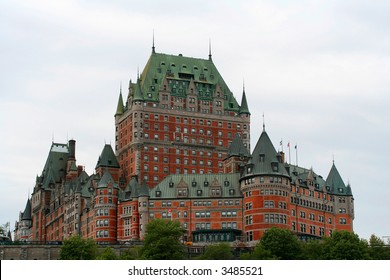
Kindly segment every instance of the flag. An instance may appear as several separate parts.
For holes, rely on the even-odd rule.
[[[290,142],[288,142],[287,147],[290,148]]]

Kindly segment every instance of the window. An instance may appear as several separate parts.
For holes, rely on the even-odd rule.
[[[246,225],[251,225],[253,222],[253,216],[251,215],[247,216],[246,215],[245,221]]]

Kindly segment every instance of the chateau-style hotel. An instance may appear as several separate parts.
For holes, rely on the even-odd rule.
[[[335,230],[353,231],[354,201],[350,186],[344,183],[334,163],[330,165],[330,171],[326,177],[316,174],[314,170],[286,162],[284,152],[276,150],[263,125],[261,134],[254,148],[250,148],[250,101],[243,90],[240,103],[234,96],[214,64],[210,52],[208,58],[204,59],[158,53],[153,45],[151,54],[142,72],[135,81],[130,81],[127,92],[120,91],[117,106],[113,111],[115,122],[115,147],[105,144],[97,161],[94,174],[87,174],[82,166],[76,163],[76,140],[71,140],[66,143],[52,143],[43,170],[36,179],[34,189],[16,223],[15,240],[38,241],[44,242],[61,241],[75,234],[92,238],[101,243],[113,243],[142,240],[146,233],[146,226],[152,219],[167,219],[179,221],[185,230],[183,241],[190,241],[194,243],[221,242],[240,240],[251,246],[260,239],[266,230],[275,227],[292,230],[301,239],[328,237]]]

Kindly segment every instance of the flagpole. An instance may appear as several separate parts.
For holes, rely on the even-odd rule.
[[[297,144],[295,145],[296,155],[296,164],[298,167],[298,155]]]
[[[291,155],[290,146],[290,142],[288,142],[289,156],[289,163],[291,166]]]

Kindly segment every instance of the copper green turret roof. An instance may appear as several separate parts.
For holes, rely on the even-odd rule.
[[[333,194],[342,195],[352,195],[351,189],[349,185],[348,184],[348,188],[344,183],[334,163],[333,163],[330,171],[326,180],[326,183],[327,191]]]
[[[115,155],[111,146],[112,145],[106,144],[105,145],[101,154],[99,157],[96,167],[96,168],[101,167],[106,167],[119,168],[120,166],[118,161]]]
[[[124,106],[122,94],[122,93],[121,89],[120,92],[117,108],[115,115],[115,116],[118,115],[122,115],[124,111]]]
[[[245,92],[245,88],[244,88],[242,97],[240,109],[239,113],[242,114],[250,114],[248,106]]]
[[[236,134],[233,140],[228,149],[228,153],[227,156],[230,157],[234,156],[245,157],[250,157],[250,154],[247,148],[245,147],[243,142],[239,134]]]
[[[251,158],[248,162],[246,166],[242,177],[260,175],[270,175],[268,176],[276,175],[280,175],[290,177],[283,163],[279,162],[277,157],[277,153],[268,135],[264,129],[252,153]]]
[[[30,199],[28,199],[26,205],[25,209],[22,216],[22,220],[32,220],[31,209],[31,203]]]
[[[236,100],[211,59],[204,59],[188,57],[181,55],[171,55],[152,52],[146,65],[141,74],[137,83],[131,83],[131,93],[133,101],[141,100],[148,101],[159,101],[158,91],[163,89],[163,83],[166,78],[171,81],[168,85],[172,96],[178,96],[185,97],[191,79],[193,79],[200,100],[212,100],[218,84],[222,92],[222,97],[229,102],[225,102],[225,109],[228,110],[239,112],[240,107]]]

